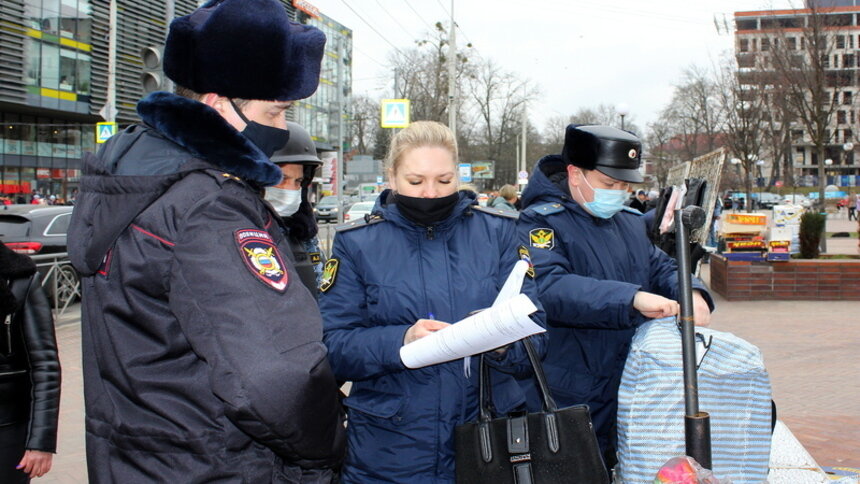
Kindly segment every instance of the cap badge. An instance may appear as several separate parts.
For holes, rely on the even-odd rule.
[[[631,159],[635,159],[637,156],[637,150],[635,149],[630,149],[630,151],[628,153],[628,157]]]

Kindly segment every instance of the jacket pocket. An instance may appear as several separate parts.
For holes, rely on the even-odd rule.
[[[354,384],[349,396],[344,401],[344,405],[351,410],[359,412],[367,416],[388,420],[395,424],[401,422],[409,399],[407,395],[397,393],[381,392],[374,388],[364,387],[359,384]]]
[[[368,283],[365,288],[365,298],[369,320],[375,323],[386,325],[393,324],[414,323],[417,318],[412,313],[415,308],[423,307],[416,300],[417,292],[409,292],[409,288],[403,288],[391,285]]]

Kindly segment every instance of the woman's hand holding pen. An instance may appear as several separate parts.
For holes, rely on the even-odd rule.
[[[416,340],[429,335],[450,325],[449,323],[444,322],[431,319],[419,319],[416,323],[409,328],[405,334],[404,339],[404,345],[408,344]]]

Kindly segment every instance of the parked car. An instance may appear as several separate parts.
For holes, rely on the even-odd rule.
[[[764,209],[772,209],[776,205],[782,204],[783,197],[778,194],[766,192],[752,195],[756,199],[758,207]]]
[[[372,210],[375,204],[375,201],[367,201],[365,202],[361,202],[354,204],[344,216],[344,221],[349,221],[356,220],[362,218],[367,214],[371,213]]]
[[[73,207],[69,206],[19,205],[10,205],[0,209],[0,239],[11,249],[19,253],[30,255],[66,252],[66,234],[69,224]]]
[[[0,241],[15,252],[30,255],[55,254],[67,252],[67,232],[71,218],[73,206],[10,205],[0,208]],[[78,294],[78,284],[79,278],[73,267],[68,263],[58,265],[53,272],[50,267],[39,267],[49,297],[54,298],[53,281],[44,279],[56,276],[57,298],[61,305]]]
[[[809,208],[812,204],[812,201],[807,197],[801,194],[789,194],[785,195],[782,201],[782,204],[793,205],[799,205],[805,208]]]
[[[343,207],[338,207],[338,197],[334,195],[323,197],[314,208],[314,213],[317,221],[325,221],[332,222],[337,221],[340,210],[346,211],[350,205],[349,197],[343,197]]]

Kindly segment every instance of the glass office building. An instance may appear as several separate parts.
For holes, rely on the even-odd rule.
[[[320,150],[337,150],[336,141],[338,135],[338,88],[343,89],[344,110],[348,106],[352,83],[351,59],[352,55],[352,31],[346,27],[321,13],[317,12],[312,15],[298,9],[296,13],[297,21],[317,27],[326,34],[327,40],[321,68],[319,87],[313,96],[294,105],[293,119],[310,131]],[[344,117],[344,139],[349,131],[349,115]],[[339,80],[338,73],[339,63],[341,63]],[[343,148],[348,152],[348,147]]]
[[[81,161],[86,152],[96,151],[95,134],[96,123],[104,120],[99,113],[107,101],[110,0],[0,0],[0,196],[29,203],[34,194],[70,201],[75,198],[81,174]],[[140,78],[143,68],[141,53],[144,48],[163,44],[167,31],[169,11],[176,16],[186,15],[201,4],[203,0],[122,0],[117,2],[116,119],[120,130],[137,121],[136,104],[144,94]],[[324,16],[309,16],[293,5],[297,1],[281,0],[291,18],[317,26],[329,36],[323,63],[320,88],[313,97],[297,104],[289,116],[308,127],[321,149],[337,149],[331,145],[338,131],[336,118],[338,42],[344,42],[342,82],[347,96],[351,85],[351,31]]]

